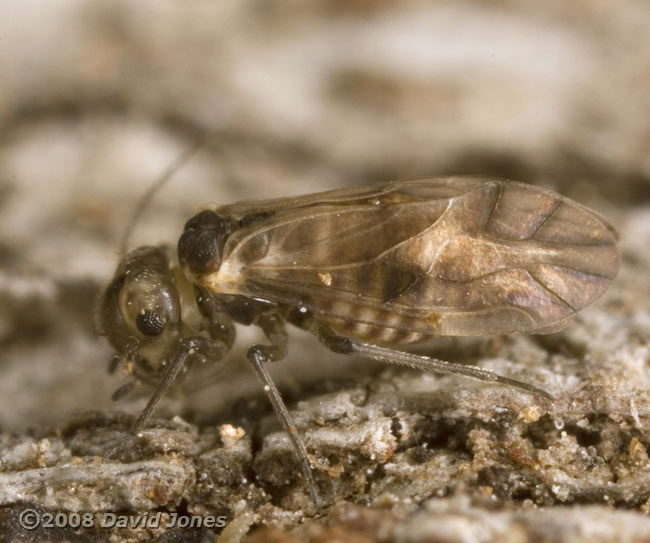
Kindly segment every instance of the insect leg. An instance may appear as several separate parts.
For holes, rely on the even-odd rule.
[[[454,363],[430,357],[395,350],[390,348],[359,342],[336,334],[324,326],[318,326],[315,331],[320,340],[329,348],[335,352],[346,354],[358,354],[365,357],[388,363],[412,368],[431,373],[460,375],[478,380],[501,384],[521,389],[543,397],[549,400],[554,400],[553,396],[549,393],[528,383],[505,377],[491,371],[475,366]]]
[[[125,353],[119,355],[115,355],[110,362],[108,369],[109,374],[115,373],[120,366],[128,366],[130,361],[131,362],[136,359],[139,345],[138,341],[130,341],[125,350]],[[149,382],[145,376],[137,375],[135,380],[125,384],[117,389],[112,396],[112,401],[118,401],[126,396],[141,382]],[[132,363],[131,366],[132,370],[128,373],[135,374],[135,367]]]
[[[136,382],[132,381],[120,387],[115,391],[111,397],[112,401],[118,401],[128,395],[136,386]]]
[[[223,312],[218,304],[205,291],[195,287],[197,291],[196,299],[202,311],[208,319],[209,325],[208,332],[213,339],[223,342],[229,350],[233,346],[236,336],[236,330],[232,320],[227,314]]]
[[[108,367],[108,373],[112,375],[113,374],[114,374],[122,363],[122,357],[118,355],[114,355],[109,362]]]
[[[151,417],[156,406],[169,389],[184,366],[189,356],[198,351],[213,360],[221,359],[228,350],[224,345],[200,336],[182,338],[179,342],[179,347],[173,359],[166,370],[162,379],[159,383],[144,409],[129,430],[130,435],[135,435],[142,430]],[[104,456],[109,457],[113,456],[123,449],[129,442],[131,438],[126,438],[108,450]]]
[[[261,328],[273,345],[252,345],[247,354],[248,358],[263,386],[265,392],[271,403],[276,414],[289,437],[296,453],[304,479],[307,483],[308,490],[312,501],[318,508],[319,502],[317,488],[311,469],[306,448],[284,403],[279,392],[266,368],[263,363],[280,360],[286,356],[287,348],[287,335],[283,320],[277,314],[269,313],[260,316],[257,323]]]

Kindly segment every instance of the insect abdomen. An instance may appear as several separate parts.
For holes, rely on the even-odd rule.
[[[329,305],[326,301],[323,305],[323,311],[318,314],[317,318],[335,331],[342,335],[376,343],[392,344],[396,345],[420,342],[432,335],[429,331],[429,327],[419,319],[387,311],[352,303],[336,302]],[[337,315],[347,315],[342,317]]]

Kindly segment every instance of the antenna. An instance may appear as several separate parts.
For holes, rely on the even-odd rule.
[[[127,251],[129,240],[135,226],[145,210],[151,202],[156,192],[182,167],[200,150],[205,147],[213,138],[209,136],[201,139],[195,142],[178,156],[167,168],[162,174],[147,190],[139,199],[137,206],[128,223],[120,244],[120,254],[124,255]]]

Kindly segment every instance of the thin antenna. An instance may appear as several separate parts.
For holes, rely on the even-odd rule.
[[[120,244],[120,254],[124,255],[127,251],[129,240],[135,225],[145,210],[152,200],[155,194],[180,168],[186,164],[188,160],[211,141],[212,137],[208,136],[201,139],[193,144],[176,158],[168,167],[164,172],[161,177],[154,182],[140,198],[136,208],[128,223]]]

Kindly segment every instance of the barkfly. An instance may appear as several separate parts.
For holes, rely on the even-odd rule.
[[[317,492],[306,449],[265,366],[287,355],[286,322],[312,333],[333,352],[361,356],[434,373],[454,374],[515,387],[552,399],[543,389],[476,367],[452,363],[395,349],[441,336],[479,336],[517,332],[552,333],[565,327],[573,315],[602,295],[620,267],[614,228],[595,212],[556,193],[526,184],[482,177],[438,177],[343,189],[303,196],[206,207],[187,222],[178,242],[178,265],[164,249],[144,246],[126,254],[98,303],[97,324],[124,362],[128,362],[134,378],[157,387],[144,411],[130,429],[133,434],[143,429],[157,403],[179,375],[185,375],[193,365],[206,360],[219,364],[236,339],[233,322],[261,327],[270,344],[253,345],[246,354],[294,447],[312,500],[317,503]]]

